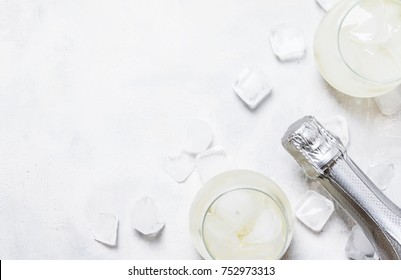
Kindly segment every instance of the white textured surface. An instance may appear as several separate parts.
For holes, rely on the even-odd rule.
[[[184,135],[189,120],[194,117],[205,120],[212,126],[216,142],[234,157],[238,167],[253,169],[273,178],[284,189],[293,205],[301,194],[310,188],[321,190],[306,179],[300,168],[281,146],[280,139],[290,123],[308,113],[322,119],[341,114],[347,118],[352,139],[349,154],[365,171],[368,163],[388,156],[396,164],[394,186],[386,191],[399,204],[401,195],[399,177],[400,169],[401,142],[395,137],[401,129],[400,115],[390,118],[381,115],[372,99],[361,100],[346,97],[328,88],[319,75],[313,62],[312,47],[314,31],[323,13],[314,0],[255,0],[251,1],[229,0],[181,1],[87,0],[54,1],[44,0],[0,0],[0,259],[188,259],[199,258],[191,242],[188,226],[188,215],[191,202],[201,183],[198,174],[192,174],[185,183],[178,184],[163,171],[163,159]],[[297,222],[294,238],[286,257],[293,259],[346,259],[344,250],[351,225],[340,211],[333,216],[319,235],[314,235]],[[250,65],[256,65],[266,72],[274,83],[274,94],[253,113],[233,94],[231,86],[238,73]],[[290,19],[301,21],[307,45],[306,57],[299,61],[280,63],[273,54],[269,42],[270,27]],[[130,228],[129,211],[135,201],[145,195],[152,197],[165,218],[166,226],[157,240],[145,240]],[[93,241],[87,225],[92,215],[99,212],[114,213],[120,221],[118,247],[109,248]]]

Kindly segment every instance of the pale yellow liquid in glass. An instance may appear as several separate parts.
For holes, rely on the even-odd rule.
[[[315,39],[315,57],[319,70],[328,83],[338,90],[349,95],[360,97],[369,97],[378,96],[390,91],[401,83],[401,0],[373,0],[351,1],[345,0],[336,5],[322,20],[316,32]]]
[[[209,209],[203,223],[203,236],[206,248],[211,256],[216,259],[274,259],[279,256],[286,242],[287,234],[287,229],[286,220],[281,208],[274,200],[264,193],[256,190],[248,189],[238,189],[227,192],[215,200]]]

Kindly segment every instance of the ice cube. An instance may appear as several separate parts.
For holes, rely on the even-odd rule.
[[[349,140],[349,134],[348,125],[346,119],[342,116],[335,116],[331,118],[326,120],[327,121],[322,122],[323,127],[339,138],[344,146],[348,146]]]
[[[221,147],[217,146],[217,147],[212,148],[198,154],[196,158],[196,163],[197,169],[203,182],[207,181],[213,177],[219,174],[234,168],[234,164],[232,162],[227,156],[225,152]]]
[[[230,259],[237,254],[240,242],[234,229],[228,225],[220,218],[216,216],[209,213],[205,218],[203,228],[203,239],[208,250],[211,255],[216,259]]]
[[[184,182],[191,174],[195,168],[195,157],[183,151],[180,155],[176,156],[168,156],[166,160],[164,168],[167,173],[176,181],[179,183]]]
[[[367,60],[372,54],[376,54],[379,52],[391,51],[386,47],[390,46],[387,44],[390,39],[392,31],[392,26],[389,14],[386,7],[386,1],[366,1],[365,3],[357,5],[354,9],[351,9],[345,18],[342,24],[343,28],[349,29],[348,33],[349,37],[354,43],[358,44],[362,43],[367,49],[355,55],[368,53]],[[387,57],[392,60],[397,58],[391,55]],[[386,59],[382,55],[381,59]],[[398,67],[397,65],[397,77],[398,75]],[[361,48],[362,46],[357,47]]]
[[[345,249],[346,254],[350,259],[359,260],[373,260],[378,259],[377,255],[373,247],[368,239],[359,226],[355,225],[352,229],[348,240]]]
[[[213,139],[212,131],[210,127],[206,122],[197,119],[193,119],[188,126],[186,138],[184,146],[184,151],[191,153],[196,154],[205,150],[209,147]]]
[[[391,115],[396,114],[396,113],[401,111],[401,86],[398,87],[392,91],[381,96],[375,97],[376,104],[377,104],[381,112],[385,115]]]
[[[131,211],[131,219],[132,227],[136,230],[145,235],[152,235],[156,236],[163,228],[166,225],[160,213],[152,199],[146,196],[136,202]]]
[[[106,213],[99,213],[91,224],[90,229],[92,233],[94,239],[99,242],[109,246],[116,246],[117,244],[118,221],[118,219],[114,215]]]
[[[326,12],[327,12],[333,8],[339,1],[342,1],[340,0],[316,0],[316,1],[321,8]]]
[[[316,232],[320,232],[328,220],[331,215],[334,211],[334,206],[333,202],[321,195],[314,191],[307,191],[301,200],[299,205],[296,210],[296,215],[299,220],[304,224],[311,229]]]
[[[225,259],[258,259],[275,258],[280,251],[285,237],[282,211],[277,204],[266,198],[266,195],[254,190],[244,189],[236,189],[225,193],[217,199],[209,210],[204,222],[203,230],[205,242],[210,253],[214,256]]]
[[[304,36],[299,23],[295,21],[291,21],[276,26],[271,29],[271,34],[270,38],[272,49],[274,53],[281,61],[285,61],[298,59],[304,56],[306,47],[305,42]]]
[[[390,163],[385,163],[381,164],[374,164],[370,165],[368,170],[367,173],[368,177],[376,184],[379,189],[383,191],[384,190],[388,187],[392,180],[395,174],[395,169],[394,164]]]
[[[250,69],[252,68],[245,68],[239,75],[237,79],[232,86],[234,91],[249,108],[253,110],[259,106],[266,98],[272,91],[272,87],[269,81],[267,74],[258,68]]]
[[[266,207],[258,214],[257,218],[252,227],[252,230],[247,234],[243,240],[244,242],[249,244],[256,243],[266,243],[274,241],[279,236],[283,228],[282,217],[278,214],[282,211],[275,205],[271,205],[270,207]]]
[[[263,243],[259,243],[241,244],[238,255],[239,255],[239,259],[246,260],[269,260],[276,259],[281,252],[283,248],[283,242],[279,240],[275,239],[275,242]]]
[[[243,189],[241,189],[228,192],[218,198],[209,211],[219,218],[231,228],[239,235],[248,233],[252,225],[257,217],[263,202],[263,198],[260,197],[260,193],[254,191]]]

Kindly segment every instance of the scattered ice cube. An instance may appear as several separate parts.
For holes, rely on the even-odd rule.
[[[345,250],[347,255],[350,259],[359,260],[373,260],[378,259],[377,255],[373,247],[368,239],[359,226],[355,225],[352,229],[348,240],[346,246]]]
[[[307,191],[301,200],[300,204],[296,211],[296,215],[299,220],[312,230],[316,232],[320,232],[328,220],[331,215],[334,211],[334,206],[333,202],[321,195],[314,191]]]
[[[196,163],[198,171],[203,182],[205,182],[217,175],[226,171],[233,169],[234,165],[228,158],[225,152],[221,147],[217,146],[217,147],[212,148],[198,154],[196,158]]]
[[[374,164],[370,165],[367,174],[370,179],[376,184],[379,189],[383,191],[384,190],[388,187],[394,177],[395,173],[395,169],[394,164],[390,163],[385,163],[383,164]]]
[[[91,224],[90,229],[93,235],[93,238],[97,241],[109,246],[116,246],[117,242],[118,220],[114,215],[105,213],[100,213]]]
[[[145,235],[157,235],[165,225],[165,223],[159,211],[153,201],[150,197],[145,196],[141,199],[137,201],[131,211],[131,220],[133,228]]]
[[[316,0],[316,1],[321,8],[326,12],[327,12],[333,8],[337,3],[341,1],[342,0]]]
[[[189,176],[193,171],[195,167],[195,157],[185,152],[183,152],[178,156],[168,156],[164,167],[165,171],[176,181],[179,183],[184,182]]]
[[[385,115],[391,115],[396,114],[396,113],[401,111],[401,86],[398,87],[392,91],[381,96],[375,97],[375,100],[381,112]]]
[[[285,61],[298,59],[304,56],[306,47],[304,36],[299,23],[294,21],[290,21],[276,26],[272,28],[270,38],[272,49],[275,54],[281,61]]]
[[[265,72],[258,68],[252,69],[246,67],[239,75],[233,86],[234,91],[250,109],[254,109],[259,106],[266,97],[270,94],[272,90],[272,86],[270,84],[269,79]]]
[[[210,126],[205,122],[197,119],[193,119],[190,123],[188,127],[187,134],[184,146],[184,151],[196,154],[205,150],[209,147],[213,139],[213,134]]]
[[[339,138],[344,146],[348,146],[349,140],[349,134],[348,125],[346,119],[342,116],[335,116],[329,119],[328,119],[322,123],[323,126],[332,133]]]

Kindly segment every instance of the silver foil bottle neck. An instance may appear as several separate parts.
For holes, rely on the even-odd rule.
[[[309,177],[315,178],[324,175],[325,170],[341,155],[345,154],[346,150],[340,140],[328,131],[312,116],[305,116],[291,125],[282,138],[282,144],[285,148],[296,160],[301,166]]]
[[[346,153],[345,149],[340,140],[325,129],[314,117],[306,116],[292,124],[282,138],[282,143],[285,148],[296,160],[301,166],[309,177],[315,178],[330,194],[353,218],[359,224],[381,259],[401,259],[401,209],[394,204],[389,198],[385,196],[352,160]]]

